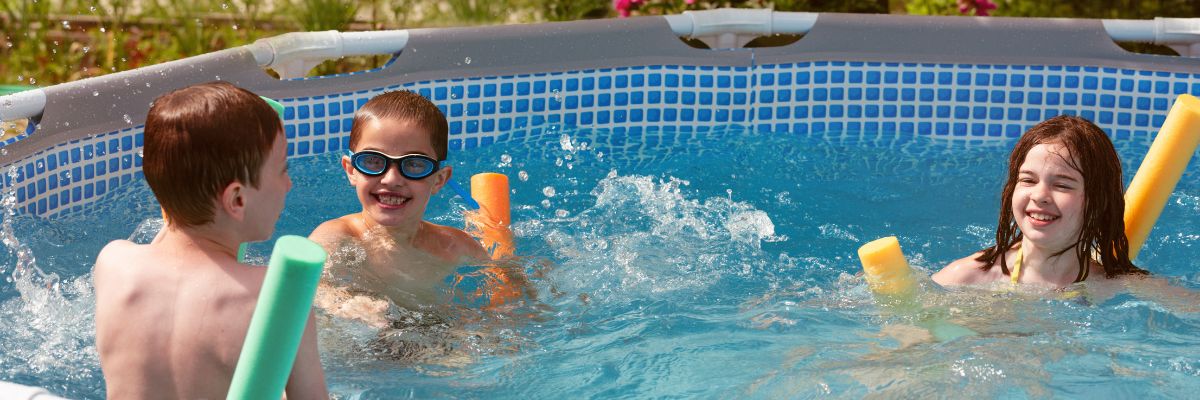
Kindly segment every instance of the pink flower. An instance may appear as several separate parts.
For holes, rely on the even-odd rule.
[[[613,6],[618,12],[620,17],[629,17],[631,10],[635,8],[639,4],[643,2],[643,0],[613,0]]]
[[[960,13],[965,14],[973,10],[976,16],[989,16],[989,11],[997,8],[997,5],[991,2],[991,0],[957,0],[958,8]]]

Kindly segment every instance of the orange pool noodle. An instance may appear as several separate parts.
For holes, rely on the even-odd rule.
[[[1184,93],[1177,98],[1146,156],[1125,193],[1126,206],[1124,216],[1125,230],[1129,243],[1129,257],[1132,261],[1136,257],[1179,180],[1200,143],[1200,99]]]
[[[896,236],[888,236],[865,244],[858,249],[858,254],[870,288],[875,294],[892,295],[908,295],[912,293],[915,284],[910,267],[901,250]]]
[[[512,234],[510,228],[511,218],[508,177],[502,174],[496,173],[480,173],[471,177],[471,196],[477,201],[480,206],[476,222],[480,230],[481,240],[485,249],[488,249],[493,259],[501,259],[512,255],[514,251]]]
[[[494,260],[504,259],[512,256],[515,252],[513,235],[510,229],[511,219],[511,210],[508,179],[506,175],[497,173],[480,173],[471,177],[471,196],[481,207],[475,214],[468,214],[468,225],[477,229],[482,244]],[[493,307],[520,297],[521,293],[515,282],[502,267],[490,267],[481,271],[496,283],[487,288],[491,293],[490,302]]]

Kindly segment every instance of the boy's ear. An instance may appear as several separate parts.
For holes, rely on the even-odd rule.
[[[357,182],[358,176],[352,164],[349,156],[344,156],[344,154],[341,158],[341,164],[343,168],[347,178],[349,182],[353,187]]]
[[[236,221],[240,222],[244,220],[245,216],[246,200],[244,194],[244,185],[238,181],[234,181],[229,184],[220,192],[218,200],[221,209]]]
[[[441,168],[433,177],[435,180],[432,189],[432,194],[437,194],[446,184],[452,177],[453,172],[453,168],[447,165]]]

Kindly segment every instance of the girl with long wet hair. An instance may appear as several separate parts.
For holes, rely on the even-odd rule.
[[[1010,155],[1007,179],[1001,198],[1001,206],[994,244],[977,253],[951,263],[933,276],[934,281],[944,286],[982,284],[1008,280],[1013,284],[1030,283],[1061,287],[1099,275],[1111,278],[1129,274],[1147,274],[1131,262],[1123,221],[1124,207],[1122,168],[1113,144],[1104,132],[1088,120],[1072,116],[1057,116],[1040,123],[1023,134]]]

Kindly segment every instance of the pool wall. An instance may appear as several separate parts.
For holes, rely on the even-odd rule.
[[[1200,95],[1200,59],[1127,53],[1112,42],[1099,20],[1036,19],[820,14],[810,31],[796,43],[772,48],[696,49],[680,41],[663,16],[510,26],[410,30],[402,51],[384,68],[342,75],[283,80],[266,76],[249,48],[235,48],[135,70],[44,88],[45,106],[33,133],[2,143],[0,164],[6,165],[2,189],[12,191],[18,211],[40,216],[79,210],[117,188],[140,178],[143,120],[152,100],[167,91],[195,83],[223,79],[279,101],[286,107],[284,121],[290,158],[344,150],[354,111],[374,95],[391,90],[414,90],[432,99],[449,118],[451,150],[517,141],[555,126],[607,129],[604,146],[624,147],[633,136],[645,152],[717,127],[735,125],[774,133],[802,135],[927,136],[949,140],[1004,140],[1053,115],[1070,114],[1092,119],[1116,140],[1149,139],[1158,131],[1175,96],[1185,93]]]

